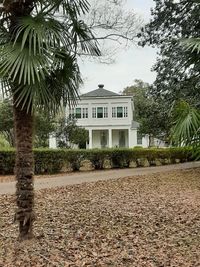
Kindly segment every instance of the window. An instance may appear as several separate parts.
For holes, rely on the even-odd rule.
[[[88,118],[88,108],[83,108],[82,111],[82,118]]]
[[[93,107],[92,110],[92,118],[108,118],[108,107]]]
[[[81,118],[81,108],[76,108],[76,118]]]
[[[124,117],[128,117],[128,107],[124,107]]]
[[[96,108],[92,108],[92,118],[96,118]]]
[[[115,118],[116,116],[116,107],[112,107],[112,117]]]
[[[115,118],[117,117],[118,118],[128,117],[128,107],[112,107],[112,117]]]
[[[108,107],[104,107],[104,118],[108,118]]]
[[[138,145],[142,145],[142,135],[138,130],[137,132],[137,143]]]
[[[97,118],[103,118],[103,108],[101,107],[97,107]]]
[[[118,118],[122,118],[123,116],[123,107],[117,107],[117,116]]]

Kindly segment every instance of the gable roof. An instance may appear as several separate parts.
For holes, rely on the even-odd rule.
[[[80,98],[84,97],[82,98],[87,97],[105,97],[120,96],[120,95],[114,92],[107,90],[103,88],[105,86],[101,84],[97,86],[99,87],[99,88],[95,90],[89,92],[80,96],[82,97]]]

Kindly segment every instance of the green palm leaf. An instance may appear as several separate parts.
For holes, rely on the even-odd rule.
[[[18,25],[18,26],[15,30],[15,36],[14,45],[19,42],[21,45],[21,50],[23,50],[25,46],[28,46],[30,55],[34,55],[38,53],[41,54],[46,50],[51,50],[52,48],[56,48],[60,46],[66,46],[70,45],[69,34],[69,26],[58,21],[53,18],[47,18],[40,16],[33,17],[29,16],[20,19]]]
[[[195,156],[198,157],[200,156],[200,111],[190,106],[187,102],[183,101],[181,101],[177,106],[175,110],[175,124],[173,128],[172,129],[172,139],[179,145],[188,145],[193,147],[195,152]]]
[[[78,65],[74,56],[71,56],[63,52],[59,52],[55,58],[52,70],[46,75],[44,79],[39,82],[35,84],[31,84],[27,86],[20,86],[17,88],[15,88],[14,94],[17,96],[15,104],[27,109],[27,110],[32,109],[36,106],[40,108],[46,108],[50,112],[55,114],[59,109],[61,104],[74,106],[78,98],[78,88],[82,82]]]
[[[186,49],[191,51],[194,52],[196,51],[198,54],[200,51],[200,38],[188,38],[190,39],[186,39],[182,40],[182,44]]]
[[[1,57],[0,58],[0,73],[2,77],[7,77],[10,81],[15,82],[18,84],[24,84],[24,85],[33,83],[34,84],[35,82],[45,78],[45,76],[48,72],[48,67],[50,63],[51,56],[48,51],[44,51],[42,55],[38,53],[39,54],[31,54],[28,47],[24,47],[22,51],[21,45],[15,42],[15,45],[7,44],[0,48]]]

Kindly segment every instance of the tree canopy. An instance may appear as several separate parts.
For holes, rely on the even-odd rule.
[[[125,88],[122,93],[126,95],[133,95],[134,103],[134,119],[140,123],[139,131],[143,134],[147,134],[153,137],[162,138],[160,139],[168,140],[169,135],[170,123],[170,115],[169,110],[167,106],[167,103],[160,98],[155,98],[155,96],[151,94],[151,85],[140,80],[135,79],[133,85]]]
[[[155,4],[155,8],[152,9],[150,22],[143,28],[138,36],[140,39],[139,44],[143,46],[148,45],[158,48],[158,56],[157,61],[153,68],[156,71],[157,75],[154,85],[152,89],[155,95],[165,98],[165,100],[173,103],[173,101],[181,98],[186,100],[196,106],[200,105],[198,100],[200,97],[200,78],[199,74],[200,68],[200,60],[195,49],[191,51],[187,49],[183,49],[183,44],[186,38],[190,38],[191,41],[194,38],[198,38],[200,33],[200,19],[199,21],[200,6],[198,1],[189,1],[185,0],[179,1],[164,0],[166,1],[154,0]]]

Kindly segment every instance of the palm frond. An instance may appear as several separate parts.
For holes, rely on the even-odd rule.
[[[23,85],[30,84],[45,78],[45,74],[48,73],[48,67],[50,63],[50,59],[51,57],[48,51],[43,52],[43,54],[30,54],[28,47],[23,47],[23,51],[21,48],[21,44],[15,43],[15,45],[7,44],[0,48],[0,73],[1,77],[5,77],[12,81],[12,82],[16,82]]]
[[[59,109],[62,102],[65,105],[74,106],[78,98],[78,88],[82,82],[78,65],[74,56],[71,56],[60,52],[60,53],[56,58],[53,65],[51,65],[55,67],[45,76],[45,79],[30,85],[16,87],[14,91],[16,102],[15,100],[15,105],[20,105],[23,109],[25,108],[28,110],[32,109],[36,107],[49,109],[50,112],[55,114]]]
[[[58,12],[62,12],[65,16],[67,13],[67,15],[75,18],[76,17],[86,13],[89,11],[90,4],[89,3],[87,0],[78,0],[74,1],[68,0],[49,0],[44,2],[46,3],[44,4],[42,0],[43,8],[42,12],[46,13],[50,13],[51,12],[53,13]]]
[[[200,53],[200,38],[188,38],[190,39],[185,39],[181,40],[181,43],[186,49],[191,51],[192,52],[197,51],[195,52]]]
[[[197,156],[200,150],[199,148],[200,146],[200,111],[190,106],[187,102],[183,101],[181,101],[177,106],[175,110],[176,117],[174,126],[172,129],[172,139],[179,145],[188,145],[193,147]]]
[[[28,10],[27,14],[17,17],[15,25],[10,32],[6,41],[0,41],[0,76],[2,87],[4,94],[14,96],[15,104],[24,109],[30,110],[36,107],[47,108],[53,112],[56,111],[62,102],[69,105],[75,105],[78,98],[78,90],[79,86],[82,82],[80,73],[76,58],[80,50],[93,56],[100,56],[100,51],[94,35],[84,22],[80,20],[80,15],[89,11],[89,4],[87,0],[79,0],[75,1],[69,0],[31,0],[30,8],[35,7],[34,12]],[[18,0],[21,8],[28,5],[29,0]],[[10,18],[6,17],[8,24]],[[6,0],[6,6],[9,1]],[[1,36],[1,27],[0,29],[0,38]]]
[[[73,42],[77,48],[78,44],[79,44],[81,48],[81,50],[93,56],[100,56],[101,54],[94,36],[91,31],[83,21],[75,21],[77,22],[73,22],[72,29],[72,34]]]
[[[34,55],[38,54],[42,54],[45,50],[49,50],[53,48],[56,48],[60,46],[66,46],[70,45],[69,34],[69,26],[58,21],[53,18],[49,17],[47,18],[43,16],[35,16],[37,17],[27,16],[20,19],[16,28],[14,32],[15,36],[14,45],[17,43],[21,43],[21,50],[23,50],[25,46],[29,46],[29,53]]]

